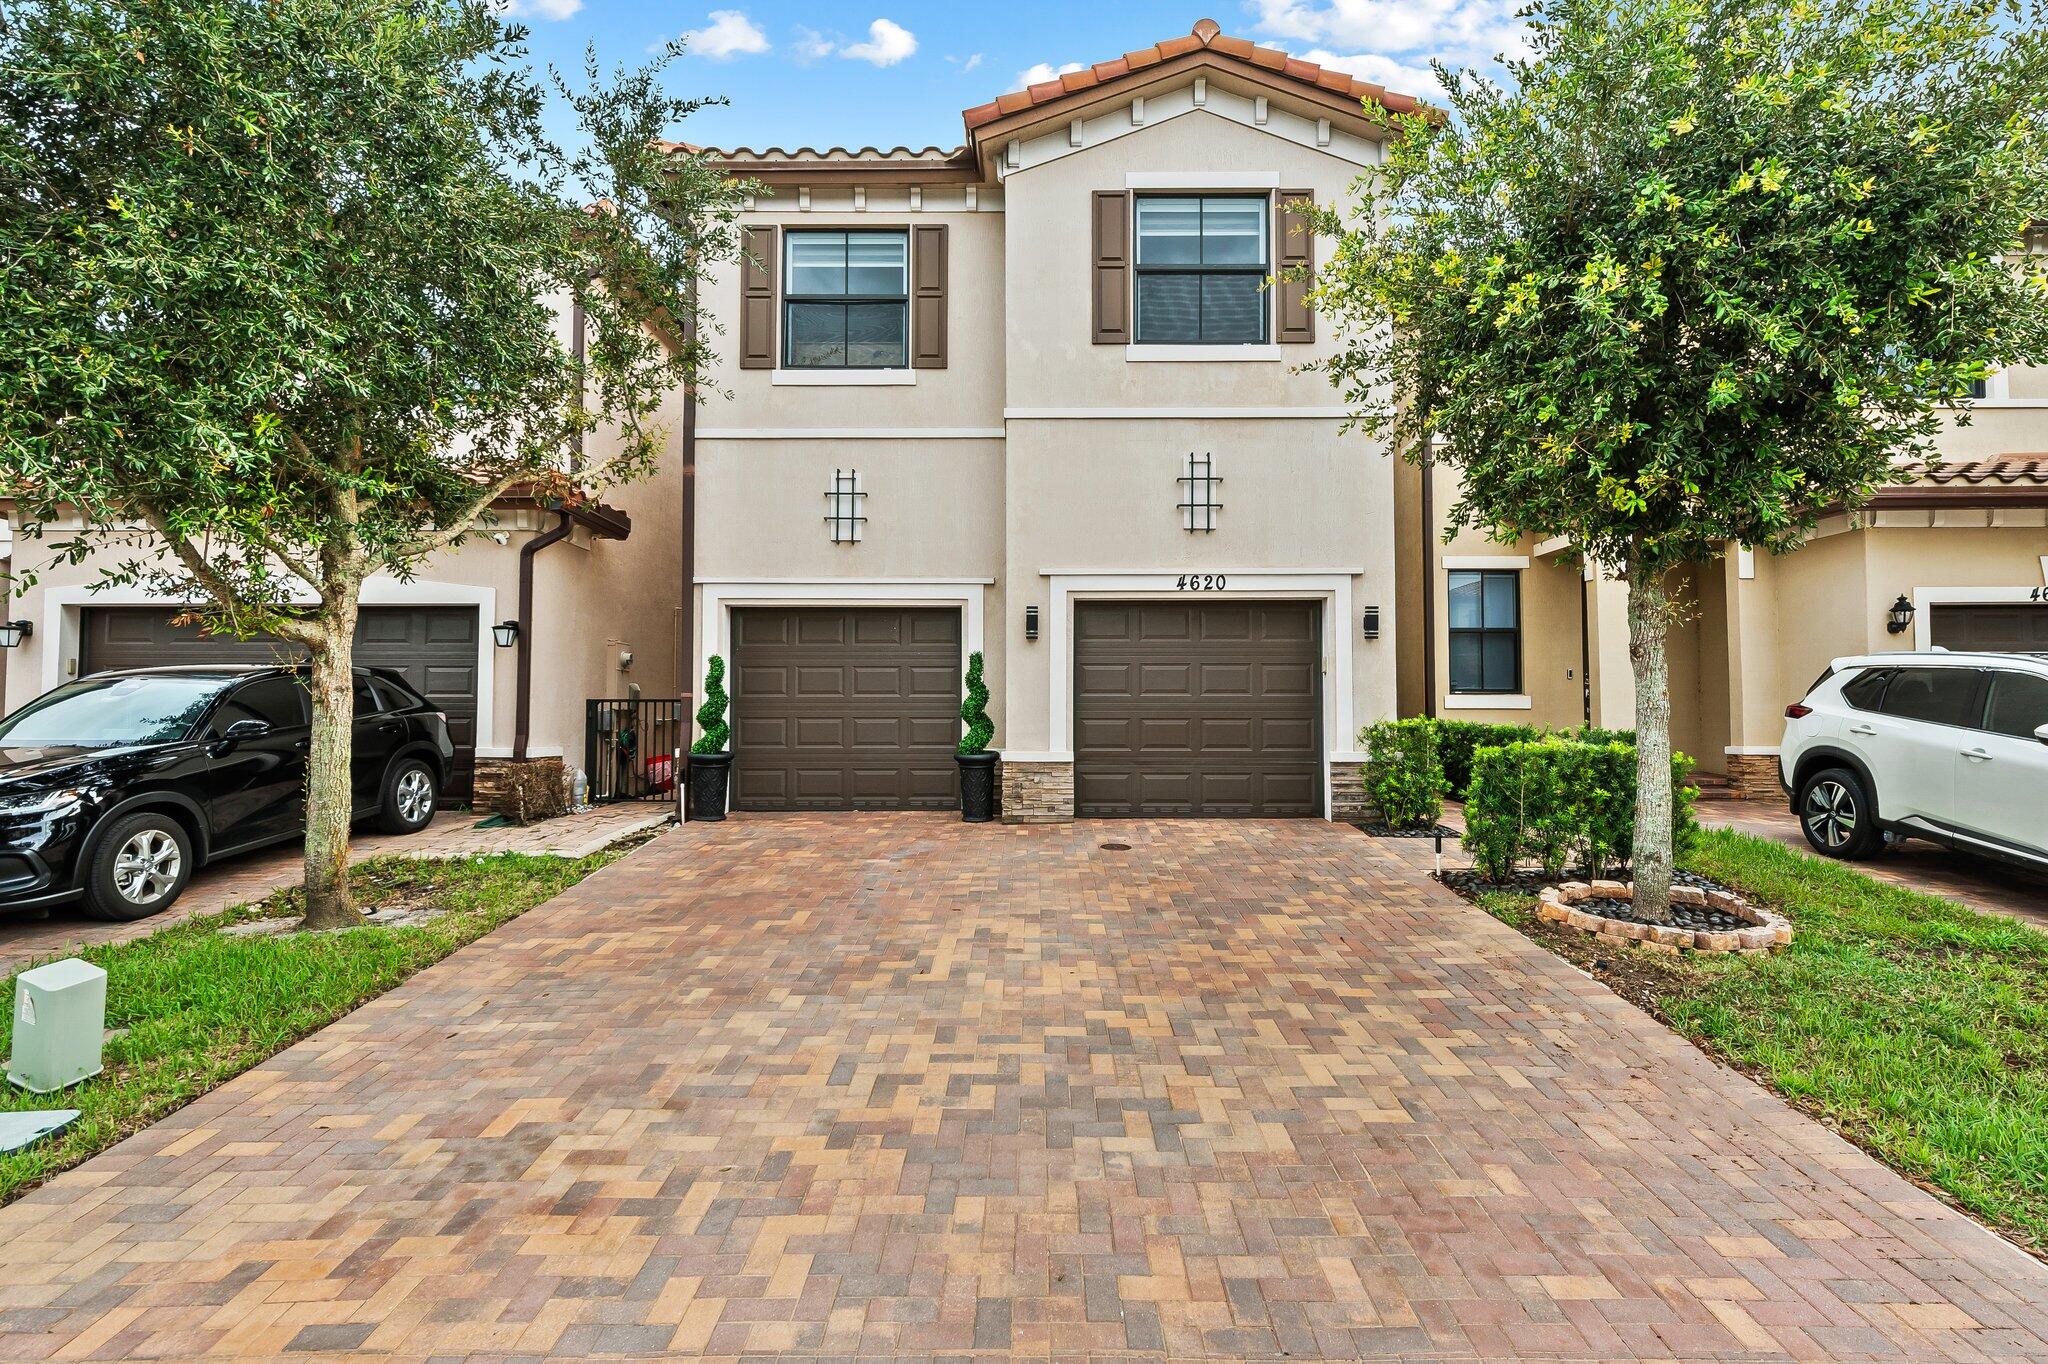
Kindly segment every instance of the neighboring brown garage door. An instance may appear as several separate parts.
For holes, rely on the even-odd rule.
[[[479,616],[474,607],[369,607],[360,610],[355,653],[356,664],[393,669],[446,714],[457,753],[444,798],[465,801],[471,796],[474,760]],[[110,669],[204,663],[276,663],[299,656],[296,649],[274,639],[241,640],[203,635],[195,625],[173,625],[177,607],[90,607],[83,612],[81,673]]]
[[[1932,607],[1931,643],[1948,649],[2005,652],[2048,651],[2048,604],[2014,604],[1990,606],[1968,605],[1936,605]]]
[[[1075,673],[1075,808],[1080,815],[1320,816],[1321,812],[1319,607],[1309,602],[1084,602],[1077,607]]]
[[[961,663],[960,616],[958,610],[922,608],[749,608],[733,612],[733,806],[744,811],[943,808],[956,803]]]

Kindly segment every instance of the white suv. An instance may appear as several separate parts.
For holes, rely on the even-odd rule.
[[[2048,867],[2048,654],[1933,651],[1854,656],[1836,659],[1800,702],[1787,707],[1780,771],[1807,840],[1818,852],[1837,858],[1868,858],[1890,841],[1910,836],[2032,867]]]

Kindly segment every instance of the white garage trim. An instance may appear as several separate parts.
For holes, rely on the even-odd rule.
[[[1077,600],[1211,600],[1224,599],[1313,600],[1322,603],[1321,624],[1324,817],[1332,810],[1330,765],[1333,754],[1347,750],[1354,734],[1350,637],[1352,574],[1337,572],[1279,572],[1259,570],[1225,570],[1217,574],[1228,584],[1220,590],[1186,591],[1175,586],[1186,574],[1167,572],[1047,574],[1050,590],[1046,627],[1050,709],[1050,752],[1071,755],[1073,730],[1074,604]],[[1391,612],[1383,607],[1383,633],[1392,627]]]
[[[360,593],[361,606],[473,606],[479,615],[475,718],[478,754],[483,754],[493,734],[495,643],[490,629],[496,615],[495,588],[464,584],[376,577],[365,580]],[[51,588],[43,594],[43,622],[37,627],[46,642],[41,650],[42,690],[49,690],[65,680],[66,666],[74,667],[80,658],[82,610],[87,607],[174,606],[192,600],[188,595],[166,595],[133,585],[102,588],[83,585]],[[312,605],[315,599],[309,591],[294,598],[301,604]]]
[[[2041,588],[2025,587],[1915,587],[1911,598],[1915,608],[1913,628],[1916,651],[1933,650],[1930,607],[1938,605],[2006,605],[2039,603]],[[2048,556],[2042,556],[2043,579],[2048,581]]]
[[[955,607],[962,612],[962,674],[969,654],[983,650],[986,579],[924,579],[920,578],[819,580],[745,579],[698,579],[703,599],[696,668],[690,691],[698,696],[713,653],[726,658],[728,695],[738,693],[732,673],[732,612],[737,607],[835,607],[896,606]]]

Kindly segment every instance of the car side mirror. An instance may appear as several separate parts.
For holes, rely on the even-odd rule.
[[[2048,745],[2048,722],[2036,727],[2033,732],[2036,740]]]
[[[262,737],[271,732],[272,726],[264,720],[252,718],[245,718],[232,723],[221,733],[220,742],[224,748],[231,748],[240,743]]]

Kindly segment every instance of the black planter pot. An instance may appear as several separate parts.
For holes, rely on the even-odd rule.
[[[732,753],[726,752],[689,754],[687,783],[688,801],[688,819],[695,821],[721,821],[725,818]]]
[[[995,773],[1000,754],[994,750],[971,754],[955,754],[960,770],[963,822],[975,823],[990,822],[995,815],[996,797]]]

